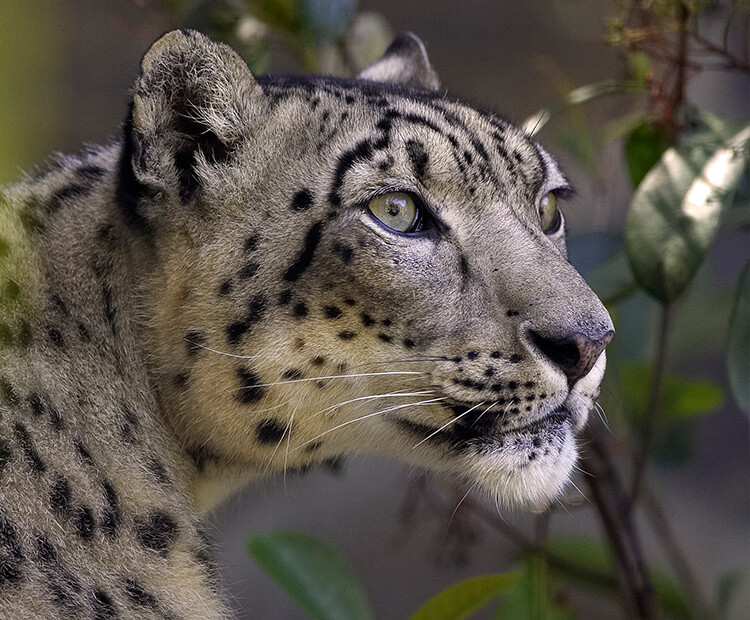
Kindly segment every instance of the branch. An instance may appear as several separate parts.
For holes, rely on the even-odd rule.
[[[585,468],[591,474],[587,478],[594,502],[601,518],[606,534],[609,539],[620,579],[632,617],[647,620],[656,618],[655,598],[653,588],[646,569],[641,548],[633,522],[633,513],[621,481],[615,469],[600,427],[593,421],[587,428],[586,433],[589,449],[584,458]]]
[[[645,472],[645,468],[651,451],[655,432],[665,367],[666,354],[670,327],[671,311],[671,306],[667,304],[662,306],[659,336],[654,364],[653,374],[651,382],[649,398],[644,420],[644,427],[640,445],[635,458],[634,468],[630,496],[630,502],[631,506],[636,504],[640,490],[640,486]]]

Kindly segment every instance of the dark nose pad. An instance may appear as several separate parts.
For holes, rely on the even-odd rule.
[[[529,335],[534,345],[566,375],[569,385],[573,384],[589,372],[615,333],[611,329],[598,339],[592,339],[581,333],[576,333],[560,338],[549,338],[531,329]]]

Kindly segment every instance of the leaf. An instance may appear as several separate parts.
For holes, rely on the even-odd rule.
[[[731,390],[735,400],[740,408],[750,415],[750,260],[744,268],[739,280],[730,321],[728,346],[727,347],[727,365]]]
[[[692,278],[711,245],[718,230],[722,212],[731,201],[732,194],[747,164],[750,124],[738,133],[722,147],[713,152],[709,145],[693,139],[688,146],[666,150],[659,163],[651,169],[636,190],[627,219],[625,237],[627,254],[636,279],[643,288],[663,303],[668,303],[680,295]]]
[[[666,373],[663,379],[659,410],[659,415],[662,422],[676,422],[710,412],[719,407],[723,401],[723,393],[720,387],[706,380],[687,379],[674,374]],[[620,379],[623,395],[629,402],[636,417],[641,417],[646,410],[652,371],[647,366],[630,364],[623,367],[620,372]]]
[[[248,546],[250,554],[271,577],[284,588],[297,603],[315,620],[368,620],[374,617],[363,588],[337,553],[321,541],[305,534],[290,532],[279,532],[253,535],[249,540]]]
[[[623,146],[628,171],[633,187],[636,189],[648,172],[659,160],[669,145],[667,139],[648,122],[644,121],[634,128],[625,139]]]
[[[525,558],[516,582],[503,597],[500,607],[493,620],[573,620],[574,614],[568,606],[555,601],[552,595],[545,560],[530,555]]]
[[[516,583],[518,576],[515,572],[502,574],[481,576],[468,579],[455,584],[444,590],[429,600],[412,616],[410,620],[461,620],[466,618],[489,603],[497,597],[510,589]]]

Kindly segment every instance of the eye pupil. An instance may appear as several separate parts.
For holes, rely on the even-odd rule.
[[[402,204],[399,204],[395,198],[389,198],[387,201],[387,211],[389,215],[396,217],[401,213],[402,208]]]

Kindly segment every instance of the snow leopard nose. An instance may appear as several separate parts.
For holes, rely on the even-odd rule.
[[[529,337],[534,346],[567,376],[568,382],[571,386],[589,372],[614,334],[612,328],[596,338],[579,332],[575,332],[555,337],[546,336],[530,328]]]

